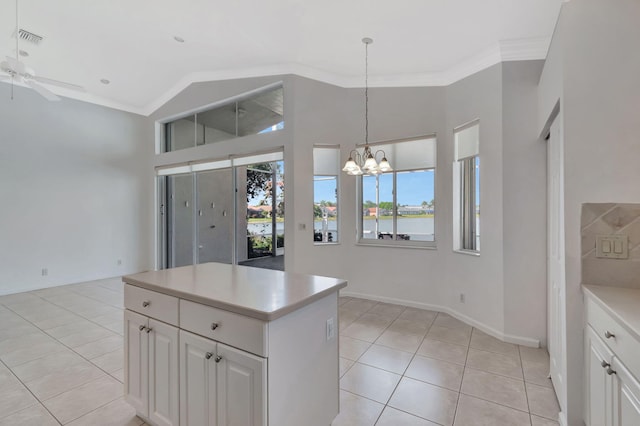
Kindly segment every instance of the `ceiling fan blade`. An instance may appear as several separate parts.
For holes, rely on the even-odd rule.
[[[17,70],[20,66],[21,63],[14,57],[6,56],[6,61],[8,62],[12,69]]]
[[[84,87],[70,83],[68,83],[44,77],[36,76],[32,79],[45,84],[56,86],[64,88],[83,92],[87,90]]]
[[[38,93],[46,99],[50,101],[60,101],[61,99],[56,95],[47,89],[36,82],[31,80],[26,80],[26,84],[28,85]]]

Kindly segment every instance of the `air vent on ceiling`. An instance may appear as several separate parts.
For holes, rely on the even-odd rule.
[[[26,41],[36,45],[40,44],[40,43],[43,39],[43,37],[30,32],[23,29],[19,29],[19,34],[20,40]]]

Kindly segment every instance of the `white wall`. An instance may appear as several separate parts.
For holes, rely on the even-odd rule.
[[[144,117],[68,99],[50,103],[31,90],[16,86],[14,101],[10,100],[10,85],[0,83],[0,127],[1,131],[0,176],[0,294],[4,294],[120,275],[150,268],[152,252],[152,213],[149,200],[154,194],[149,169],[152,146],[150,142],[152,127]],[[42,276],[42,268],[48,268],[48,276]]]
[[[546,345],[546,288],[547,284],[546,263],[547,240],[546,235],[547,212],[546,207],[546,142],[539,137],[538,120],[538,83],[543,65],[543,61],[520,61],[503,63],[503,151],[502,155],[503,185],[503,211],[504,325],[506,334],[533,337]]]
[[[285,268],[291,271],[346,278],[349,283],[345,293],[448,311],[499,337],[534,345],[545,335],[544,308],[544,280],[540,283],[540,272],[524,279],[516,271],[523,262],[530,270],[545,271],[544,244],[539,243],[544,234],[544,214],[540,219],[539,208],[544,209],[544,181],[539,179],[544,167],[544,145],[536,145],[537,101],[535,90],[540,71],[540,62],[528,62],[517,65],[499,64],[447,87],[389,88],[370,88],[369,113],[371,142],[433,134],[437,136],[436,205],[435,226],[437,249],[370,247],[356,244],[356,178],[340,175],[339,221],[341,242],[335,245],[315,245],[313,241],[313,145],[340,144],[343,162],[355,146],[364,142],[364,94],[362,89],[346,89],[295,76],[199,83],[188,88],[151,117],[160,120],[213,103],[280,80],[284,82],[285,104],[285,129],[280,132],[252,136],[156,156],[153,164],[171,164],[195,159],[220,158],[235,153],[258,151],[283,145],[285,153],[286,245]],[[453,128],[476,118],[480,118],[481,142],[482,254],[478,257],[454,253],[452,242],[452,196]],[[505,247],[517,246],[523,240],[532,242],[525,251],[528,258],[514,266],[505,265]],[[508,162],[537,150],[523,170]],[[514,125],[503,125],[503,102],[507,102]],[[524,183],[532,188],[524,200],[518,198]],[[529,221],[534,225],[520,229],[518,221]],[[466,303],[459,303],[459,292],[465,292]],[[505,217],[518,216],[505,227]],[[503,66],[508,68],[508,80],[504,77]],[[514,207],[511,203],[523,201],[524,205]],[[503,132],[510,139],[505,147]],[[536,302],[527,305],[527,296]],[[515,307],[506,309],[507,301]],[[504,233],[513,231],[513,238]]]
[[[565,167],[565,218],[567,309],[567,413],[569,425],[582,425],[583,328],[583,308],[580,265],[581,253],[580,220],[581,204],[589,202],[607,202],[632,203],[640,201],[640,145],[638,135],[638,112],[640,108],[640,52],[637,47],[640,36],[640,3],[636,0],[619,0],[613,5],[605,0],[583,0],[566,3],[563,8],[551,51],[559,53],[548,59],[541,83],[541,93],[550,101],[541,103],[541,114],[547,114],[554,97],[559,98],[564,121]]]

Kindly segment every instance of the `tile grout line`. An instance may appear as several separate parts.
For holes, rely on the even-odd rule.
[[[5,366],[10,373],[14,376],[27,391],[32,395],[39,405],[43,407],[59,425],[63,425],[58,419],[43,403],[26,385],[13,371],[5,362],[0,359],[0,363]],[[25,409],[35,406],[35,404],[29,406],[3,417],[6,418],[19,412]]]
[[[77,352],[71,347],[65,344],[47,333],[30,320],[26,318],[19,313],[15,311],[9,306],[3,305],[13,313],[32,325],[47,336],[68,349],[108,376],[121,383],[120,380],[114,377],[108,372],[99,366],[95,364],[81,354]],[[70,391],[100,379],[93,379],[86,382],[70,388],[57,394],[51,396],[45,400],[40,400],[23,381],[16,376],[12,369],[8,366],[0,359],[0,362],[7,367],[7,368],[34,397],[39,404],[41,405],[62,425],[58,418],[53,415],[45,405],[44,402]],[[32,291],[26,293],[31,294],[35,297],[37,297],[55,306],[57,306],[67,311],[86,319],[83,317],[63,306],[58,305],[36,294],[32,294]],[[35,358],[26,362],[13,366],[15,367],[44,358],[50,354],[48,354],[41,357]],[[89,413],[85,413],[80,416],[69,421],[68,423],[72,422]],[[116,398],[95,409],[101,408],[117,399]],[[101,339],[100,339],[86,343],[93,343]],[[77,294],[74,290],[69,290],[74,293]],[[116,351],[111,351],[110,353]]]
[[[518,347],[518,352],[520,360],[522,372],[523,381],[524,387],[525,397],[527,404],[527,408],[529,415],[529,422],[531,426],[532,424],[532,417],[531,410],[529,402],[528,394],[525,377],[524,374],[524,367],[522,361],[522,357],[519,345]]]

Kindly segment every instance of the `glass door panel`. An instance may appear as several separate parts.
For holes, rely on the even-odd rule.
[[[232,173],[231,168],[196,173],[196,185],[197,207],[196,213],[197,227],[197,263],[213,262],[232,263],[233,243],[233,227],[234,197]]]
[[[168,216],[167,225],[168,229],[167,236],[167,262],[169,267],[175,267],[189,265],[193,264],[194,256],[194,238],[193,227],[194,223],[193,206],[193,178],[190,173],[189,175],[176,175],[167,177],[167,192]]]

